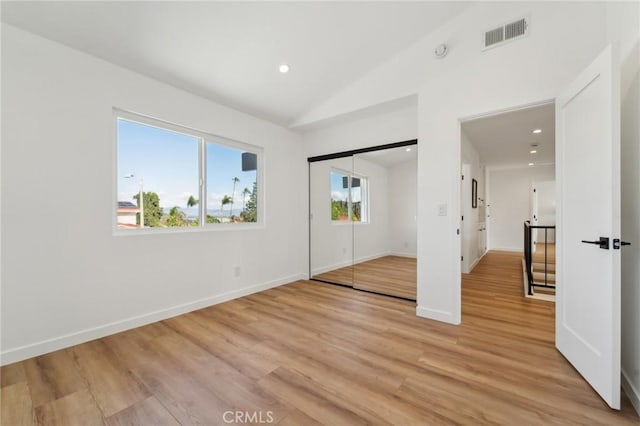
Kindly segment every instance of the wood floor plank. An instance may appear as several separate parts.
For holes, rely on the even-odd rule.
[[[150,345],[152,341],[140,341],[134,333],[120,333],[119,335],[111,336],[105,339],[107,343],[121,360],[133,371],[135,375],[181,425],[197,425],[220,424],[225,411],[232,408],[214,395],[190,374],[185,374],[181,366],[174,363],[163,354],[155,352]],[[181,356],[180,351],[175,356]],[[168,336],[165,335],[156,339]]]
[[[266,393],[258,386],[256,382],[246,377],[221,360],[202,349],[182,336],[176,334],[175,336],[165,336],[156,340],[151,347],[155,352],[163,355],[175,365],[179,366],[183,376],[190,376],[219,400],[229,410],[248,412],[263,411],[272,411],[274,421],[278,421],[288,413],[288,408],[279,400]],[[225,386],[219,386],[222,382]],[[206,376],[201,373],[206,372]]]
[[[38,424],[50,426],[95,426],[104,425],[104,418],[95,401],[87,389],[64,396],[63,397],[36,407],[35,411]]]
[[[302,374],[290,370],[285,367],[281,367],[259,380],[259,384],[270,393],[288,402],[306,415],[325,425],[363,425],[370,422],[353,412],[348,402],[344,401],[323,389]]]
[[[300,425],[309,426],[317,426],[322,424],[309,416],[305,414],[301,411],[297,409],[293,410],[277,423],[278,425],[283,426],[302,426]]]
[[[625,395],[619,412],[610,409],[555,348],[555,308],[552,302],[523,298],[521,254],[489,252],[462,281],[462,324],[457,326],[415,317],[415,303],[316,282],[300,281],[26,361],[2,368],[2,422],[27,423],[34,418],[42,424],[175,425],[223,425],[225,413],[239,411],[251,415],[272,413],[274,424],[288,425],[427,424],[619,425],[640,424],[640,420]]]
[[[21,382],[26,382],[27,380],[23,364],[21,363],[13,363],[0,368],[0,377],[1,387],[12,385]]]
[[[11,385],[4,386],[0,391],[0,425],[25,426],[36,425],[35,420],[31,396],[26,382],[22,381]]]
[[[134,426],[143,425],[166,426],[179,426],[180,424],[158,400],[154,397],[150,397],[129,407],[107,418],[106,423],[107,426]]]
[[[60,350],[55,352],[27,360],[22,363],[25,370],[34,407],[50,402],[87,388],[87,384],[79,373],[69,350]]]
[[[100,407],[103,414],[108,417],[151,396],[145,387],[134,377],[128,371],[116,357],[109,347],[102,341],[97,340],[76,346],[70,349],[81,376],[87,381],[91,393]]]
[[[246,349],[238,346],[231,342],[223,336],[217,334],[206,327],[206,322],[201,321],[195,316],[186,315],[177,320],[169,320],[165,322],[176,332],[186,337],[191,341],[225,362],[246,376],[253,379],[258,379],[279,367],[280,365],[259,355],[250,349]]]

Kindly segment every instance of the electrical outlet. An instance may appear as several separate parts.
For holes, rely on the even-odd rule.
[[[235,277],[239,277],[241,274],[241,268],[240,266],[236,266],[234,269],[234,275]]]

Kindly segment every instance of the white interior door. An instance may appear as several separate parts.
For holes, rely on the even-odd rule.
[[[612,408],[620,409],[620,250],[613,247],[613,238],[620,238],[620,158],[619,67],[614,49],[610,46],[574,80],[556,100],[556,147],[558,212],[557,219],[557,278],[556,345],[559,350]],[[607,239],[608,247],[596,243],[601,237]]]

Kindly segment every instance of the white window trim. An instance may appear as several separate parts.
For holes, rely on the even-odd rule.
[[[364,203],[364,207],[365,215],[366,220],[361,220],[357,221],[352,223],[366,225],[370,223],[370,210],[369,189],[369,185],[370,181],[368,177],[363,175],[356,174],[352,174],[352,178],[356,178],[360,179],[361,183],[361,199]],[[365,182],[364,189],[363,188],[362,182]]]
[[[206,132],[190,128],[142,114],[113,107],[113,133],[112,137],[113,145],[113,174],[112,205],[117,207],[118,199],[118,137],[117,130],[119,118],[164,130],[168,130],[189,136],[198,138],[199,165],[199,199],[205,202],[199,204],[199,225],[195,227],[171,227],[163,228],[149,227],[141,229],[123,229],[117,227],[117,208],[112,208],[112,236],[126,236],[208,232],[260,230],[266,228],[264,152],[263,147],[254,145]],[[210,224],[206,223],[206,143],[213,143],[218,145],[253,153],[257,155],[257,171],[256,175],[258,195],[257,204],[257,221],[252,223],[222,223]]]
[[[335,172],[349,177],[348,198],[348,220],[335,220],[331,219],[331,224],[337,226],[352,225],[350,224],[361,225],[367,225],[371,222],[369,206],[369,178],[366,176],[358,174],[335,167],[331,167],[329,176]],[[352,220],[353,213],[352,209],[351,190],[351,179],[356,178],[366,182],[366,188],[364,197],[366,210],[366,221],[361,220],[357,221]],[[330,189],[330,200],[331,198],[331,187]],[[360,188],[362,189],[362,184]]]

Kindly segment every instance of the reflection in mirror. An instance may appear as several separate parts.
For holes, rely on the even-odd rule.
[[[353,161],[353,175],[368,183],[361,186],[359,194],[362,200],[368,200],[362,205],[363,215],[367,219],[355,224],[353,232],[354,255],[353,268],[353,283],[355,288],[414,300],[416,299],[416,264],[417,242],[416,214],[417,198],[417,145],[370,152],[355,155]]]
[[[314,159],[309,163],[310,215],[310,277],[315,280],[354,287],[358,289],[412,300],[416,300],[416,264],[417,242],[416,212],[417,198],[417,144],[385,149],[374,148],[370,151],[356,154],[347,153]]]
[[[353,221],[360,220],[359,211],[360,207],[354,207],[353,201],[356,197],[356,180],[352,176],[353,160],[351,156],[329,160],[309,163],[310,215],[310,277],[314,279],[349,286],[353,286]]]

